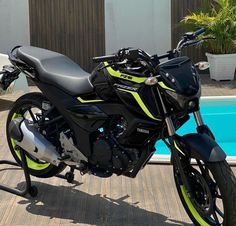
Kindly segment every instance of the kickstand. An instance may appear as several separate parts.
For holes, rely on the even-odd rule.
[[[73,183],[74,179],[74,173],[75,167],[71,166],[70,167],[70,171],[69,171],[64,175],[58,174],[56,177],[63,179],[64,179],[69,183]]]
[[[17,189],[9,187],[5,185],[0,184],[0,190],[3,190],[10,193],[20,196],[24,196],[29,193],[31,196],[32,197],[36,197],[38,193],[38,190],[36,186],[32,186],[28,167],[24,150],[20,149],[20,153],[22,166],[21,166],[23,169],[26,183],[25,188],[22,190]],[[16,166],[20,167],[18,163],[12,161],[4,160],[0,160],[0,164],[4,164]]]

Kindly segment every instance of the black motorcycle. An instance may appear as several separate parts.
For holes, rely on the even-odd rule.
[[[29,93],[22,96],[15,102],[9,113],[6,126],[8,143],[13,156],[17,162],[21,164],[20,150],[26,151],[29,170],[31,175],[43,178],[56,176],[68,165],[73,170],[78,170],[83,174],[87,173],[102,177],[110,177],[113,173],[134,178],[137,174],[148,162],[155,151],[155,143],[161,139],[170,148],[176,186],[183,205],[194,224],[204,226],[217,225],[232,226],[236,225],[236,181],[234,175],[226,161],[226,155],[216,142],[214,136],[208,127],[204,123],[200,113],[199,100],[201,92],[198,69],[205,69],[208,64],[201,62],[195,65],[187,56],[181,56],[181,50],[185,47],[197,45],[204,41],[199,36],[204,33],[204,28],[194,32],[187,32],[176,48],[161,56],[156,55],[152,56],[140,49],[128,48],[122,49],[113,55],[92,58],[99,65],[89,74],[84,71],[75,63],[67,57],[58,53],[47,50],[29,46],[15,47],[9,56],[12,66],[5,66],[1,74],[1,85],[5,90],[22,72],[32,79],[42,93]],[[187,122],[192,112],[197,124],[196,133],[179,136],[176,132],[181,126]],[[68,174],[68,181],[73,180],[73,174]],[[166,57],[167,61],[159,61]]]

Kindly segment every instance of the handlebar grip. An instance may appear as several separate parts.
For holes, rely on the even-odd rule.
[[[109,55],[105,56],[93,57],[93,61],[94,63],[98,63],[106,61],[111,61],[118,60],[118,56],[116,55]]]
[[[194,34],[195,37],[200,35],[206,32],[206,29],[204,28],[200,28],[202,29],[197,30]]]

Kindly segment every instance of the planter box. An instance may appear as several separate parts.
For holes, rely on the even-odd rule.
[[[210,75],[211,79],[213,79],[217,81],[226,80],[233,80],[234,78],[236,66],[236,54],[221,54],[217,55],[208,53],[206,53],[207,58],[210,65]]]

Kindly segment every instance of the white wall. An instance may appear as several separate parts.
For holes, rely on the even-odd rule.
[[[17,45],[29,45],[30,43],[29,20],[29,11],[28,0],[0,0],[0,53],[6,53],[13,47]]]
[[[125,47],[137,47],[142,49],[152,54],[157,53],[161,54],[164,53],[171,48],[171,4],[170,0],[105,0],[105,8],[106,52],[107,54],[115,52],[120,48]]]

